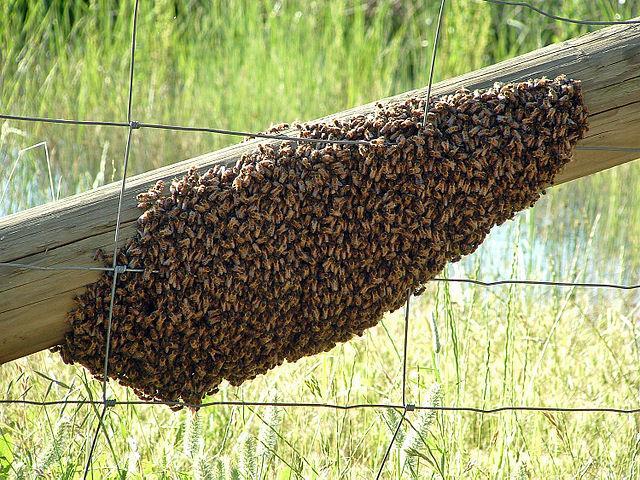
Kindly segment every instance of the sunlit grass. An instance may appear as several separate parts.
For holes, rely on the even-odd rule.
[[[279,121],[306,120],[426,84],[437,2],[269,2],[265,1],[181,2],[141,2],[134,95],[134,118],[147,121],[259,130]],[[442,405],[485,407],[517,405],[637,407],[639,403],[639,293],[507,286],[490,289],[443,283],[430,285],[423,296],[413,301],[408,358],[408,399],[415,404],[426,404],[434,383],[441,385]],[[341,411],[294,408],[282,410],[280,423],[268,408],[216,407],[201,411],[197,428],[187,412],[174,413],[165,407],[117,406],[109,410],[93,461],[93,478],[216,478],[221,464],[229,475],[258,471],[261,478],[373,478],[392,434],[389,414],[377,409]],[[132,2],[48,2],[11,0],[0,4],[0,110],[7,113],[67,118],[125,120]],[[385,478],[440,478],[637,478],[640,465],[637,416],[514,412],[488,415],[448,412],[435,415],[408,468],[402,440],[391,452]],[[488,279],[509,277],[564,280],[634,282],[640,277],[640,197],[638,164],[631,164],[553,189],[537,206],[495,230],[478,252],[446,270],[450,277],[476,275]],[[362,337],[326,353],[283,366],[238,388],[226,387],[211,400],[301,401],[327,403],[401,403],[403,320],[397,311]],[[99,411],[93,405],[34,407],[0,406],[0,478],[80,478]],[[518,7],[498,7],[466,0],[449,0],[435,79],[456,75],[584,32],[589,28],[551,22]],[[66,127],[4,121],[0,135],[0,192],[7,186],[9,171],[20,150],[45,140],[50,148],[55,195],[65,196],[120,179],[125,132],[119,128]],[[0,367],[1,397],[44,400],[101,398],[101,385],[80,368],[63,365],[58,356],[45,351]],[[194,156],[237,141],[228,137],[142,130],[134,136],[132,171],[139,172]],[[44,155],[37,148],[20,158],[0,215],[50,201],[50,184]],[[638,15],[636,1],[546,1],[543,8],[566,16],[605,19]],[[110,395],[121,400],[136,398],[130,391],[111,384]],[[407,415],[414,427],[427,421],[417,411]],[[273,453],[265,456],[259,439],[267,439]]]

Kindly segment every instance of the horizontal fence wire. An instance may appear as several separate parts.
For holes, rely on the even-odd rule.
[[[375,409],[418,410],[427,410],[447,412],[460,412],[484,414],[495,414],[515,411],[534,412],[599,413],[630,414],[640,414],[640,407],[581,407],[518,405],[509,405],[483,408],[470,406],[439,406],[427,405],[375,403],[340,404],[317,402],[272,402],[250,401],[215,401],[199,403],[191,403],[175,401],[147,400],[121,400],[109,399],[107,403],[109,407],[124,406],[151,406],[158,405],[196,409],[227,406],[232,407],[241,406],[264,407],[284,407],[315,408],[339,410]],[[69,399],[44,401],[17,399],[0,399],[0,404],[21,404],[31,406],[86,405],[105,405],[102,400]]]
[[[210,133],[251,138],[259,138],[303,143],[356,145],[371,146],[372,140],[325,139],[274,134],[217,128],[137,122],[109,122],[88,120],[84,121],[80,120],[60,119],[0,114],[0,119],[8,119],[28,122],[62,124],[121,127],[133,129],[149,128],[176,131]],[[573,149],[580,151],[623,152],[634,153],[640,153],[640,147],[610,146],[578,146]],[[427,99],[429,99],[431,91],[431,84],[429,84],[427,92]]]
[[[640,289],[640,283],[636,284],[609,283],[595,282],[576,282],[544,280],[529,280],[513,279],[491,280],[480,280],[473,278],[457,278],[435,277],[428,281],[433,282],[468,283],[482,287],[496,287],[502,285],[526,285],[548,287],[602,288],[611,288],[621,290],[635,290]],[[140,268],[131,268],[124,265],[118,265],[115,267],[94,267],[85,265],[55,266],[49,266],[31,265],[27,263],[5,262],[0,262],[0,268],[14,268],[20,270],[33,270],[56,271],[75,270],[88,271],[111,272],[117,271],[118,274],[127,273],[143,273],[147,270]],[[160,273],[160,270],[151,270],[150,273]]]
[[[304,142],[324,144],[371,145],[369,140],[322,139],[214,128],[140,122],[132,120],[133,93],[136,38],[139,0],[134,0],[134,9],[130,50],[129,90],[126,122],[114,121],[81,120],[0,114],[0,119],[69,125],[90,126],[123,127],[128,129],[121,186],[116,216],[113,263],[112,267],[79,266],[40,266],[14,262],[0,262],[0,267],[22,269],[51,271],[62,270],[79,270],[113,272],[111,301],[109,310],[102,389],[102,400],[71,399],[44,401],[20,399],[0,399],[0,404],[18,404],[35,406],[74,405],[103,405],[83,473],[86,479],[91,467],[98,436],[108,409],[122,405],[164,405],[172,407],[186,407],[194,409],[221,406],[289,407],[318,408],[339,410],[370,409],[390,409],[402,410],[402,415],[386,450],[376,478],[380,477],[399,431],[409,411],[420,410],[490,414],[513,411],[536,412],[599,413],[639,414],[640,408],[540,406],[511,405],[483,408],[463,406],[446,406],[416,405],[406,402],[406,376],[410,311],[409,294],[405,308],[404,342],[402,376],[402,404],[372,403],[344,404],[301,402],[212,401],[195,404],[176,401],[142,400],[123,401],[107,398],[107,389],[110,348],[110,336],[116,287],[118,275],[126,272],[141,273],[146,270],[117,264],[117,259],[121,217],[132,131],[144,128],[177,131],[198,132],[296,142]],[[560,287],[609,288],[625,290],[640,289],[640,284],[597,283],[516,279],[485,281],[467,278],[448,278],[436,277],[432,281],[443,282],[467,283],[485,287],[513,284]],[[552,14],[526,2],[502,0],[481,0],[487,3],[499,5],[524,7],[551,19],[569,23],[598,26],[609,25],[640,25],[640,20],[626,20],[606,21],[573,19]],[[425,118],[429,106],[433,74],[439,40],[439,33],[446,0],[441,0],[432,56],[425,107]],[[616,146],[577,146],[575,150],[590,151],[640,153],[640,148]]]
[[[629,25],[636,25],[640,24],[640,20],[635,19],[625,20],[602,21],[600,20],[587,20],[568,18],[552,14],[537,7],[530,3],[521,1],[503,0],[481,0],[485,2],[498,5],[513,6],[525,7],[541,15],[549,18],[555,20],[567,23],[577,24],[581,25],[598,26]]]
[[[486,287],[491,287],[505,285],[520,285],[562,287],[589,288],[602,288],[628,290],[640,289],[640,284],[623,284],[613,283],[591,282],[554,281],[544,280],[514,279],[504,279],[488,281],[478,279],[466,278],[456,278],[436,277],[428,281],[433,282],[466,283]],[[73,266],[42,266],[11,262],[0,262],[0,268],[12,268],[20,270],[55,271],[93,271],[112,272],[116,271],[120,274],[125,273],[143,273],[147,270],[139,268],[131,268],[125,265],[119,265],[115,267]],[[161,273],[157,270],[151,270],[150,273]]]
[[[631,290],[640,289],[640,284],[628,284],[602,283],[579,282],[559,281],[533,280],[510,279],[491,281],[485,281],[467,278],[448,278],[436,277],[430,281],[439,282],[466,283],[484,287],[491,287],[505,285],[520,285],[539,286],[562,287],[593,288],[605,288],[627,290]]]
[[[64,119],[60,119],[44,117],[25,116],[6,114],[0,114],[0,119],[31,122],[34,123],[45,123],[69,125],[90,126],[100,126],[123,127],[128,127],[129,123],[120,122],[106,121],[84,120]]]
[[[0,262],[0,267],[20,269],[21,270],[31,270],[54,271],[66,271],[70,270],[91,271],[97,271],[112,272],[116,270],[116,268],[110,267],[99,267],[82,265],[66,266],[41,266],[21,263],[13,262]],[[119,265],[117,268],[120,273],[130,272],[137,273],[142,273],[146,270],[138,268],[130,268],[125,265]]]
[[[230,130],[217,128],[199,127],[144,123],[140,123],[141,127],[147,128],[180,131],[198,132],[247,137],[279,140],[305,143],[325,143],[334,144],[357,145],[372,145],[371,141],[365,140],[331,139],[325,139],[291,136],[276,134],[271,134],[259,132],[255,133],[234,130]]]

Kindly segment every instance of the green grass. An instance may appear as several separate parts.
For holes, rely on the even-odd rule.
[[[258,130],[282,121],[306,120],[426,84],[438,2],[375,1],[297,2],[238,1],[216,2],[141,2],[134,95],[135,120]],[[504,405],[633,406],[639,405],[640,305],[639,293],[507,286],[489,289],[459,284],[431,284],[423,296],[413,302],[408,363],[408,399],[421,405],[434,400],[434,384],[441,386],[437,397],[443,405],[488,407]],[[274,478],[373,478],[398,417],[376,409],[350,411],[217,407],[201,410],[195,420],[189,412],[174,413],[163,407],[119,406],[110,410],[93,459],[92,478]],[[439,413],[433,417],[412,411],[388,462],[384,478],[554,478],[639,478],[640,427],[637,416],[511,412],[497,414]],[[81,2],[10,0],[0,3],[0,112],[67,118],[125,120],[132,2]],[[640,278],[640,211],[639,166],[637,162],[552,189],[536,206],[494,231],[478,252],[446,270],[449,277],[466,276],[633,282]],[[402,313],[397,311],[362,337],[324,354],[284,366],[239,388],[226,387],[212,399],[272,400],[347,403],[399,403],[401,398]],[[0,126],[0,190],[9,185],[0,215],[51,201],[49,181],[43,148],[24,153],[9,184],[10,170],[20,150],[45,140],[50,150],[55,197],[63,197],[120,179],[125,131],[115,128],[53,126],[10,121]],[[437,81],[582,33],[590,28],[553,22],[517,7],[499,7],[469,0],[449,0],[435,75]],[[30,407],[3,404],[0,408],[0,478],[80,478],[99,411],[91,406]],[[0,398],[57,399],[100,398],[102,386],[81,368],[64,365],[57,355],[43,352],[0,367]],[[134,134],[131,170],[140,172],[210,151],[239,140],[215,135],[144,130]],[[563,16],[598,19],[638,16],[638,2],[570,0],[534,3]],[[132,392],[112,384],[110,394],[120,399],[136,399]]]

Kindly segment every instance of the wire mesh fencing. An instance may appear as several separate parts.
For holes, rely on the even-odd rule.
[[[7,120],[73,125],[117,127],[126,131],[126,139],[117,207],[113,243],[113,259],[111,267],[100,267],[84,265],[56,266],[39,266],[16,262],[0,262],[0,267],[46,271],[53,270],[82,270],[112,272],[112,280],[102,380],[102,399],[67,399],[44,401],[21,399],[0,399],[0,404],[15,404],[44,406],[65,405],[93,405],[101,407],[88,453],[84,471],[84,479],[88,476],[99,435],[104,426],[104,419],[110,408],[120,405],[164,405],[174,407],[203,408],[221,406],[233,406],[331,409],[344,411],[358,409],[393,409],[401,412],[395,429],[390,439],[379,467],[376,478],[380,478],[392,448],[408,412],[423,410],[446,412],[466,412],[484,414],[493,414],[508,411],[635,414],[640,413],[640,408],[539,406],[509,405],[487,408],[471,406],[421,405],[408,398],[407,379],[407,358],[410,348],[411,292],[408,293],[404,311],[404,330],[402,354],[401,399],[396,403],[363,403],[341,404],[310,402],[212,401],[195,404],[174,401],[134,400],[120,400],[108,397],[109,360],[111,351],[111,332],[114,306],[119,276],[126,272],[142,273],[146,270],[117,264],[120,239],[122,206],[127,184],[127,175],[133,134],[138,130],[151,129],[208,133],[270,140],[352,145],[369,145],[366,140],[318,139],[287,135],[251,132],[218,128],[150,123],[134,119],[132,115],[136,57],[136,40],[138,25],[139,0],[134,0],[126,109],[126,121],[104,121],[64,119],[0,114],[0,118]],[[640,289],[640,284],[622,284],[607,282],[579,282],[524,279],[510,279],[490,281],[468,278],[452,278],[436,277],[433,282],[465,283],[485,287],[511,285],[629,290]],[[545,11],[529,3],[503,0],[482,0],[492,4],[531,9],[541,16],[557,21],[586,25],[602,26],[607,25],[639,25],[640,20],[605,21],[564,18]],[[424,118],[426,124],[439,45],[442,22],[446,7],[446,0],[441,0],[436,25],[429,69]],[[640,154],[640,148],[612,146],[577,146],[577,150],[594,151],[615,151]]]

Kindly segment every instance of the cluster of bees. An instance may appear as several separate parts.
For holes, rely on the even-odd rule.
[[[197,404],[226,380],[236,386],[283,363],[328,350],[377,324],[384,313],[401,307],[409,293],[417,292],[446,265],[474,251],[493,227],[533,204],[571,157],[573,148],[588,128],[579,82],[562,77],[501,85],[482,91],[461,90],[431,103],[426,126],[422,123],[425,101],[420,95],[377,107],[374,112],[342,120],[298,126],[300,135],[306,138],[364,140],[362,145],[281,141],[261,144],[231,167],[217,166],[201,174],[193,169],[166,188],[161,181],[138,199],[143,213],[138,221],[138,232],[119,252],[118,264],[145,269],[144,273],[126,272],[118,276],[112,325],[109,375],[134,389],[141,398]],[[59,350],[66,362],[80,362],[98,377],[102,374],[112,275],[107,272],[78,297],[68,319],[71,328]]]

